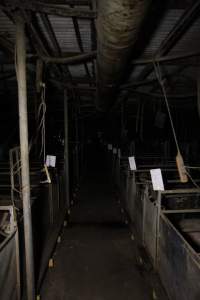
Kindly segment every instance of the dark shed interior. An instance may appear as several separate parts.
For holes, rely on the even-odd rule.
[[[194,0],[42,0],[0,0],[0,93],[1,97],[0,126],[0,300],[129,300],[133,299],[142,300],[196,300],[200,298],[200,120],[200,0]]]

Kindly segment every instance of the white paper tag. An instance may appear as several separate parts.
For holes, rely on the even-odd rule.
[[[150,172],[153,186],[153,190],[156,191],[164,191],[164,187],[163,180],[162,176],[161,169],[154,169],[150,170]]]
[[[118,158],[121,158],[121,149],[118,149]]]
[[[138,169],[136,167],[135,157],[133,156],[128,158],[129,160],[130,171],[131,170],[133,171]]]
[[[51,155],[47,155],[46,158],[46,163],[47,167],[55,167],[56,165],[56,156]]]
[[[113,148],[113,154],[117,154],[117,149],[115,148]]]
[[[108,144],[108,150],[112,150],[112,144]]]

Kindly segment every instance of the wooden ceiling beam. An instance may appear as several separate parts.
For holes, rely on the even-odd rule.
[[[199,16],[200,10],[200,0],[196,0],[183,14],[181,18],[178,21],[173,28],[162,42],[160,46],[157,50],[154,56],[155,58],[158,57],[167,55],[170,51],[177,43],[183,36],[185,33],[189,28],[195,21]],[[139,76],[138,80],[144,80],[153,70],[153,65],[149,65],[144,68],[144,69]]]
[[[6,2],[6,6],[2,0],[0,2],[0,9],[2,9],[9,12],[14,10],[21,9],[27,10],[38,13],[44,13],[50,15],[55,15],[63,17],[73,17],[91,19],[96,18],[97,14],[96,12],[89,9],[76,8],[66,7],[61,7],[58,5],[53,5],[45,4],[40,2],[36,2],[28,1],[24,3],[25,2],[16,1],[10,2]]]
[[[36,3],[40,2],[39,3],[55,5],[67,5],[72,6],[70,5],[79,6],[88,6],[90,5],[92,1],[90,0],[34,0],[36,1],[31,1]]]
[[[55,55],[58,56],[62,57],[62,52],[56,36],[50,21],[47,15],[43,13],[41,13],[40,16],[45,27],[46,32],[47,32],[49,37],[51,41],[52,47],[53,45]],[[72,79],[72,75],[71,75],[70,71],[67,66],[64,68],[60,67],[60,72],[63,73],[66,71],[67,74],[70,80]]]
[[[74,28],[76,35],[76,39],[79,46],[80,51],[83,53],[84,53],[83,43],[82,40],[80,32],[79,25],[78,21],[76,17],[73,17],[72,19]],[[89,77],[91,77],[87,63],[84,63],[84,66],[86,74]]]
[[[80,64],[86,61],[91,60],[96,58],[96,51],[91,51],[91,52],[72,56],[70,57],[59,57],[41,56],[41,58],[47,63],[64,64],[72,65],[75,64]]]

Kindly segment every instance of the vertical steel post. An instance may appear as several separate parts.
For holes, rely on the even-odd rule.
[[[67,205],[69,208],[70,204],[70,200],[69,183],[69,144],[68,137],[69,139],[68,128],[68,103],[67,90],[64,90],[64,156],[65,176],[65,180],[66,190],[65,188],[66,196]]]
[[[24,230],[25,250],[26,274],[26,278],[27,300],[35,300],[35,287],[34,268],[33,247],[32,224],[31,208],[30,193],[30,183],[29,160],[28,133],[28,127],[27,104],[27,93],[26,70],[26,52],[25,29],[25,25],[22,19],[17,17],[16,22],[16,59],[17,57],[16,66],[18,89],[19,117],[20,142],[21,162],[22,189],[23,209]]]

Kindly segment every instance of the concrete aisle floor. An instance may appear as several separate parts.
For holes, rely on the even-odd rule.
[[[79,203],[75,205],[72,210],[70,226],[65,229],[62,238],[62,242],[58,245],[55,255],[55,264],[54,268],[48,270],[42,289],[41,294],[42,300],[145,300],[156,299],[150,281],[138,265],[136,255],[136,247],[134,242],[130,238],[130,233],[124,222],[123,216],[120,212],[120,208],[117,204],[112,192],[108,177],[105,177],[103,170],[97,173],[91,172],[83,182],[81,192]]]

